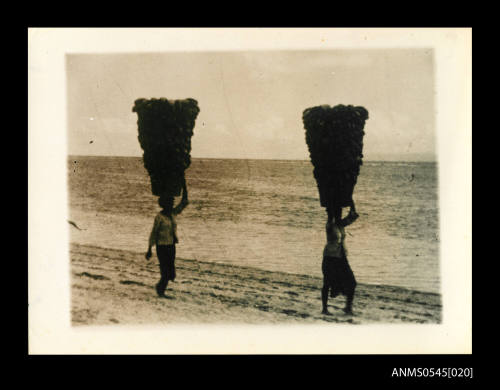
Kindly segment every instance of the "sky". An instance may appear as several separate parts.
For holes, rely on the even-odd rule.
[[[434,56],[432,49],[336,49],[308,51],[256,51],[105,54],[70,54],[66,55],[68,148],[69,155],[143,156],[137,138],[137,114],[132,112],[134,101],[139,98],[197,99],[200,109],[192,139],[192,158],[252,158],[305,160],[309,159],[302,120],[302,112],[309,107],[325,104],[362,105],[369,111],[369,118],[365,125],[364,160],[436,161]]]

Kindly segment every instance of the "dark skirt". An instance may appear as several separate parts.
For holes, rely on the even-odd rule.
[[[346,255],[340,258],[325,256],[322,263],[322,268],[324,279],[324,286],[331,288],[331,296],[335,297],[340,294],[348,296],[353,294],[356,286],[356,280],[347,260]]]
[[[168,283],[168,281],[175,279],[176,275],[175,266],[175,262],[176,250],[175,245],[156,245],[157,256],[158,256],[161,275],[161,279],[160,284],[162,285]]]

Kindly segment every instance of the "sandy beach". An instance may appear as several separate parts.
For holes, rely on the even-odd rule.
[[[143,253],[72,243],[70,248],[72,292],[72,325],[157,324],[165,323],[276,324],[338,323],[357,324],[384,323],[441,323],[441,298],[439,294],[415,291],[399,287],[370,285],[358,283],[353,309],[354,315],[343,314],[344,297],[329,298],[330,316],[321,314],[320,290],[322,283],[321,278],[311,276],[261,270],[256,268],[236,266],[181,258],[176,258],[177,279],[169,284],[166,294],[168,298],[158,298],[153,288],[160,277],[156,255],[147,262]]]

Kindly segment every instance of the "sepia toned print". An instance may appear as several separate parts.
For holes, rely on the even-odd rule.
[[[437,174],[434,127],[433,52],[427,49],[369,51],[355,50],[189,53],[67,55],[70,221],[78,225],[71,228],[71,313],[73,325],[176,323],[441,323]],[[350,206],[357,219],[343,231],[343,246],[349,253],[349,264],[339,267],[330,252],[324,261],[325,223],[342,219],[342,207]],[[170,220],[164,205],[178,203],[182,191],[185,210],[176,216],[176,243],[156,244],[158,256],[151,251],[156,239],[147,244],[156,214]],[[365,139],[341,140],[353,132],[360,114],[363,120]],[[358,288],[342,289],[344,267]],[[323,291],[323,277],[332,286],[331,297]]]
[[[471,353],[472,303],[471,264],[471,29],[189,28],[141,29],[28,29],[28,242],[28,311],[29,353],[112,354],[256,354],[356,354]],[[179,136],[178,119],[153,124],[175,138],[163,163],[160,183],[148,170],[160,160],[144,158],[140,118],[134,105],[154,100],[173,102],[195,101],[200,110],[191,129],[182,130],[191,140]],[[316,108],[361,107],[368,113],[362,132],[354,134],[349,120],[316,122],[315,133],[330,137],[318,159],[311,157],[304,114]],[[182,161],[184,176],[170,166]],[[354,136],[347,143],[340,141],[340,133]],[[328,161],[328,169],[314,169]],[[340,215],[335,199],[343,203]],[[161,195],[170,188],[174,194]]]

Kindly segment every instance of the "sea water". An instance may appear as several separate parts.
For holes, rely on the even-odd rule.
[[[214,159],[194,159],[186,174],[190,205],[177,217],[179,242],[177,249],[177,257],[257,267],[268,270],[321,276],[321,257],[326,238],[325,230],[326,212],[320,205],[318,193],[310,161]],[[347,237],[348,258],[358,282],[400,286],[423,291],[440,292],[437,163],[409,162],[368,162],[363,163],[354,192],[354,199],[360,218],[346,229]],[[71,156],[68,160],[69,215],[82,230],[71,227],[71,240],[80,243],[145,252],[153,220],[159,209],[156,198],[151,193],[149,177],[139,157],[91,157]]]

